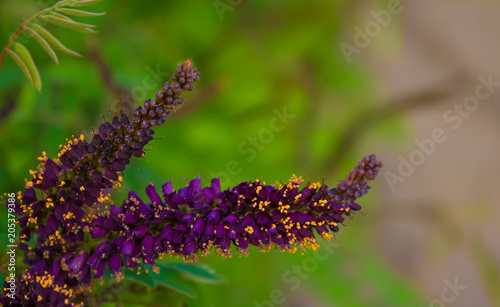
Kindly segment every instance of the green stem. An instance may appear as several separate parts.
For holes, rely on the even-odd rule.
[[[22,22],[21,24],[10,37],[7,42],[5,46],[4,46],[0,55],[0,70],[2,66],[7,54],[7,50],[12,46],[25,27],[29,26],[32,22],[44,14],[52,12],[53,10],[57,10],[58,8],[63,7],[74,2],[74,0],[63,0],[58,2],[52,6],[41,10],[34,15],[28,19]]]

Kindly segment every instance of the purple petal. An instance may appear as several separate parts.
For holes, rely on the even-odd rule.
[[[72,274],[78,273],[86,262],[88,254],[86,252],[75,257],[69,262],[68,267],[71,270]]]
[[[198,239],[203,232],[205,224],[205,221],[203,217],[199,217],[195,222],[190,232],[192,234],[196,234],[196,236]]]
[[[152,202],[158,205],[163,203],[162,200],[158,194],[154,185],[152,184],[150,184],[146,189],[146,194],[150,199]]]
[[[109,259],[108,264],[111,274],[114,274],[120,271],[121,271],[121,258],[120,254],[113,254]]]
[[[172,239],[173,232],[173,228],[172,224],[167,224],[163,230],[161,236],[162,239],[165,239],[171,241]]]
[[[133,240],[129,240],[131,241],[125,241],[123,244],[122,249],[122,253],[125,255],[132,255],[135,247],[135,241]]]
[[[138,239],[143,237],[149,229],[149,226],[147,225],[140,225],[135,228],[127,233],[127,236],[131,236]]]
[[[174,192],[174,190],[172,186],[172,179],[166,183],[162,186],[162,191],[165,196],[167,196],[172,193]]]
[[[216,210],[212,210],[207,216],[207,221],[212,221],[214,223],[218,223],[220,219],[220,216],[221,214],[219,210],[215,209]]]
[[[56,218],[54,214],[50,214],[47,219],[46,226],[45,230],[46,230],[47,233],[52,233],[58,228],[58,224]]]
[[[213,191],[215,197],[217,197],[219,196],[221,192],[220,179],[218,178],[213,178],[211,182],[211,187]]]
[[[238,217],[236,213],[232,213],[234,214],[229,215],[222,220],[222,222],[224,222],[230,225],[235,224],[237,222],[238,218]]]
[[[107,234],[107,230],[103,228],[98,227],[94,227],[92,230],[91,235],[92,238],[99,238],[105,236]]]
[[[145,254],[150,254],[152,250],[153,246],[153,238],[150,232],[144,238],[141,245],[141,251]]]

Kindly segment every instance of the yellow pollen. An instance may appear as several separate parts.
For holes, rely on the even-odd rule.
[[[321,184],[318,182],[314,183],[312,183],[309,187],[312,189],[317,189],[321,187]]]

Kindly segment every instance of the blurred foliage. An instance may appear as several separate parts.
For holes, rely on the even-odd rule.
[[[376,83],[365,68],[347,63],[338,47],[343,35],[341,26],[350,9],[349,1],[244,1],[219,15],[212,1],[155,1],[107,0],[93,6],[96,12],[107,11],[106,15],[92,20],[97,26],[98,34],[80,34],[76,38],[70,30],[47,26],[67,47],[82,54],[82,59],[61,55],[61,64],[57,67],[34,40],[25,40],[39,69],[44,88],[41,95],[32,87],[12,60],[7,59],[0,71],[0,185],[3,193],[22,190],[29,170],[36,167],[36,159],[44,149],[49,157],[55,156],[59,145],[76,132],[90,134],[89,128],[98,126],[101,114],[108,119],[120,108],[119,95],[128,91],[136,101],[152,98],[161,85],[150,72],[159,70],[163,79],[183,60],[191,58],[200,71],[200,80],[182,110],[171,116],[155,135],[164,139],[154,142],[150,152],[126,171],[123,188],[113,196],[119,202],[129,189],[142,190],[151,182],[160,185],[171,178],[177,189],[185,184],[182,178],[190,179],[201,173],[206,185],[213,176],[220,176],[225,188],[235,182],[260,178],[268,182],[289,179],[293,173],[315,180],[324,177],[327,184],[334,185],[376,144],[400,139],[403,133],[397,117],[375,124],[350,147],[338,142],[342,135],[354,127],[357,114],[380,105]],[[193,283],[184,277],[198,296],[188,306],[255,306],[254,302],[270,300],[275,289],[283,291],[284,303],[276,306],[304,306],[291,303],[306,300],[319,306],[425,306],[429,301],[416,284],[393,270],[378,252],[373,220],[382,214],[378,208],[376,182],[373,191],[360,201],[368,217],[359,214],[337,235],[338,248],[296,285],[283,279],[294,266],[301,266],[313,254],[261,253],[250,247],[250,257],[223,259],[213,254],[199,261],[211,267],[228,282],[219,285]],[[0,44],[4,44],[21,21],[38,10],[38,1],[0,1]],[[148,306],[177,305],[186,299],[167,291],[139,296],[139,291],[130,297],[121,297],[122,302],[157,302]],[[270,121],[284,109],[295,116],[282,130],[269,135]],[[329,161],[340,151],[347,151],[346,159]],[[259,147],[251,147],[249,137],[257,137]],[[3,251],[6,236],[0,233]],[[243,151],[254,148],[255,156]],[[187,273],[177,268],[177,273],[185,277]],[[334,169],[326,169],[323,165],[335,165]],[[112,75],[103,77],[103,71],[108,71]],[[3,208],[0,218],[5,219]]]

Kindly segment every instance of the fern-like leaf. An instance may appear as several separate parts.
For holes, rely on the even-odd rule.
[[[101,2],[103,0],[62,0],[47,8],[40,11],[20,25],[16,31],[12,34],[0,55],[0,67],[1,67],[7,54],[11,56],[35,88],[39,91],[41,90],[41,81],[39,73],[33,60],[29,52],[24,45],[15,42],[23,30],[29,33],[58,65],[59,61],[54,49],[61,51],[74,56],[81,56],[81,55],[63,45],[58,39],[42,26],[36,23],[39,19],[64,27],[74,30],[87,33],[97,33],[94,29],[95,25],[78,22],[66,15],[84,17],[100,16],[106,13],[90,12],[73,8],[88,6]],[[10,48],[14,45],[14,51]]]

